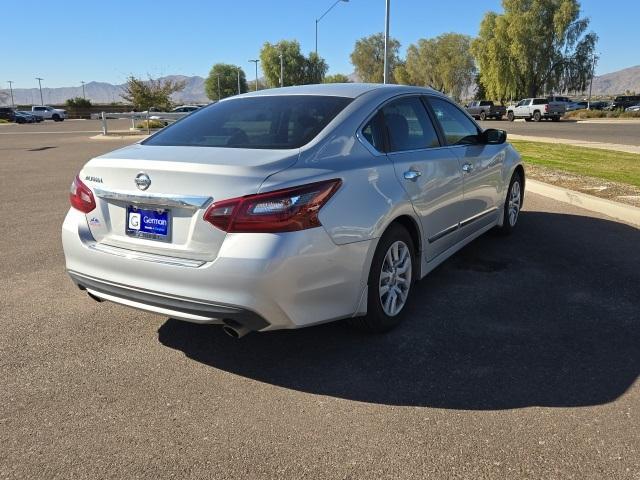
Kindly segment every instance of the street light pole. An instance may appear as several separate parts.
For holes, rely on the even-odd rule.
[[[279,54],[280,62],[280,87],[282,88],[284,85],[284,69],[283,54],[281,53]]]
[[[15,83],[12,81],[8,81],[10,88],[11,100],[12,104],[12,108],[15,108],[14,95],[13,97],[12,83]]]
[[[83,81],[81,81],[82,86],[83,98],[86,99],[85,90],[85,82]]]
[[[254,60],[249,60],[249,62],[253,62],[255,65],[255,91],[259,90],[258,89],[258,62],[261,60],[257,59],[252,59]]]
[[[318,53],[318,24],[322,19],[325,16],[339,3],[341,2],[348,3],[349,0],[336,0],[320,17],[315,20],[315,50],[316,56]]]
[[[41,101],[41,105],[44,105],[43,100],[42,89],[41,85],[41,81],[45,79],[38,77],[36,77],[39,83],[40,97]]]
[[[387,84],[389,79],[388,68],[388,52],[389,34],[389,30],[390,4],[390,0],[386,0],[385,19],[384,47],[384,60],[383,83]]]

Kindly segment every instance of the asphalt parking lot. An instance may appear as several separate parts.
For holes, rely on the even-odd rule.
[[[418,284],[406,323],[386,336],[361,335],[338,323],[304,330],[254,334],[235,341],[216,328],[184,323],[106,303],[97,304],[75,288],[65,275],[59,230],[68,206],[67,193],[71,180],[87,158],[127,144],[125,140],[89,140],[94,122],[0,127],[0,252],[0,478],[249,478],[253,479],[300,478],[380,479],[389,478],[640,479],[640,297],[640,230],[599,215],[531,194],[527,196],[517,232],[507,239],[489,233],[468,246]]]

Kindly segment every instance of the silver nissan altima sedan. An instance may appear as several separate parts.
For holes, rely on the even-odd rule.
[[[419,87],[371,84],[325,84],[273,89],[228,98],[188,116],[143,141],[89,160],[72,182],[70,196],[71,207],[61,228],[67,271],[77,286],[98,302],[106,300],[191,322],[219,324],[232,336],[239,337],[249,332],[304,327],[343,318],[366,331],[386,331],[402,320],[413,284],[459,249],[493,227],[507,234],[514,229],[523,200],[525,176],[521,160],[501,130],[483,130],[457,105],[439,92]]]

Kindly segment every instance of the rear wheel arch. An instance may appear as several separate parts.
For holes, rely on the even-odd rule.
[[[422,239],[421,231],[415,219],[408,215],[404,214],[397,217],[387,226],[383,234],[387,232],[393,225],[398,224],[407,230],[412,240],[415,253],[415,266],[417,275],[414,277],[417,279],[421,278]]]

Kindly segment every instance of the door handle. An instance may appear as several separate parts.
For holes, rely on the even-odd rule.
[[[462,166],[462,170],[466,173],[470,173],[473,169],[473,165],[470,163],[466,163]]]
[[[405,171],[403,175],[406,180],[410,180],[415,181],[423,174],[420,171],[411,169],[407,171]]]

